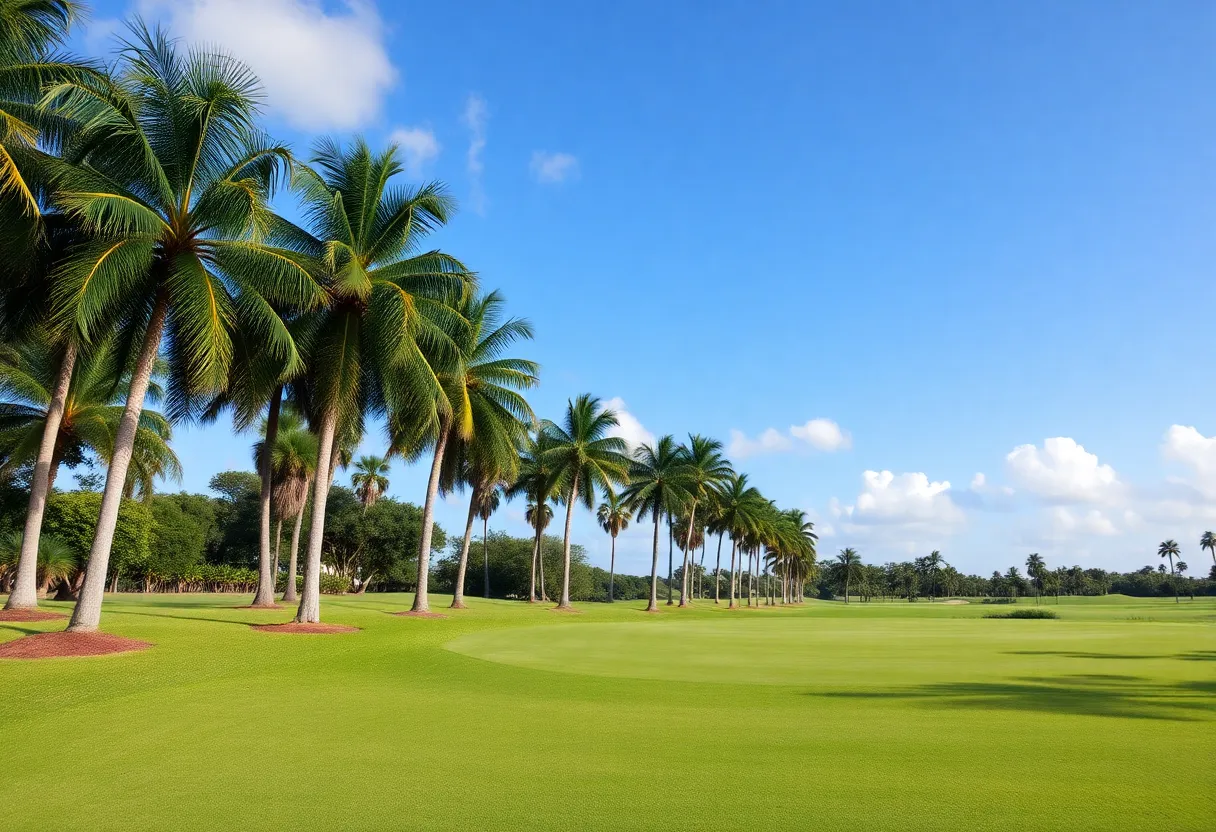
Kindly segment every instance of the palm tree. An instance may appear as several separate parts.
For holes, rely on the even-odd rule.
[[[420,252],[418,247],[428,233],[447,222],[454,204],[438,183],[416,188],[392,187],[391,180],[403,170],[395,144],[377,155],[360,139],[347,148],[329,139],[316,144],[311,167],[300,166],[295,177],[313,235],[281,226],[283,238],[322,263],[326,300],[318,310],[301,315],[298,328],[308,359],[309,373],[297,386],[320,441],[303,591],[296,621],[319,622],[321,553],[333,454],[342,435],[361,433],[365,415],[387,413],[394,428],[394,451],[409,460],[420,453],[426,427],[433,424],[441,386],[431,362],[454,349],[450,334],[460,327],[459,315],[445,302],[474,279],[460,262],[438,251]],[[420,543],[420,579],[429,563],[431,525],[425,516]],[[437,490],[437,471],[433,471],[428,495]],[[419,441],[407,444],[401,438],[408,435]]]
[[[1036,588],[1036,604],[1042,595],[1046,571],[1045,560],[1037,553],[1033,553],[1028,556],[1026,563],[1027,571],[1028,576],[1032,579]]]
[[[118,510],[149,381],[165,335],[170,366],[170,416],[196,398],[215,394],[226,386],[233,353],[233,333],[238,327],[266,353],[290,368],[300,365],[294,341],[272,306],[308,307],[321,298],[302,257],[264,242],[274,219],[267,203],[291,159],[287,150],[268,141],[256,128],[258,84],[245,67],[221,54],[193,51],[183,57],[165,34],[135,25],[116,65],[113,83],[66,78],[49,90],[45,101],[58,115],[85,125],[63,145],[63,158],[52,165],[54,206],[90,229],[94,238],[73,250],[57,268],[52,293],[55,327],[78,332],[85,343],[97,339],[116,319],[125,321],[124,332],[138,345],[82,590],[68,629],[89,632],[97,628]]]
[[[569,593],[571,527],[574,505],[580,501],[589,510],[593,510],[597,492],[609,492],[615,484],[627,482],[631,471],[624,440],[607,434],[609,430],[618,425],[616,412],[602,407],[599,399],[588,394],[583,394],[568,402],[566,414],[561,425],[546,420],[540,428],[548,443],[545,451],[562,486],[560,494],[567,507],[563,544],[563,574],[561,595],[557,609],[571,609]]]
[[[541,597],[545,600],[545,591],[541,553],[543,531],[551,520],[552,510],[548,503],[555,494],[558,486],[558,480],[552,460],[546,455],[547,441],[545,434],[539,430],[529,437],[526,448],[520,455],[520,470],[507,492],[508,497],[523,496],[527,502],[526,519],[534,530],[534,547],[530,579],[529,603],[535,603],[538,565],[541,573]]]
[[[652,445],[643,443],[634,450],[632,463],[628,470],[629,485],[622,494],[621,501],[638,520],[649,514],[654,524],[653,535],[651,589],[647,612],[657,612],[657,583],[659,548],[659,527],[661,518],[665,515],[671,516],[680,510],[691,498],[689,489],[693,482],[687,460],[672,436],[667,435],[660,438]]]
[[[463,608],[465,578],[474,521],[484,500],[502,483],[515,480],[520,468],[520,452],[527,442],[529,428],[537,419],[519,391],[536,386],[538,365],[528,360],[508,357],[503,353],[517,341],[533,338],[531,323],[520,318],[503,319],[504,297],[497,290],[481,297],[467,291],[457,309],[469,325],[456,335],[459,359],[452,368],[439,374],[447,399],[459,403],[455,410],[465,416],[466,430],[452,430],[446,445],[439,487],[446,493],[462,482],[472,488],[465,533],[459,559],[452,608]],[[415,610],[420,599],[426,600],[422,587],[416,595]]]
[[[1201,549],[1208,549],[1213,557],[1214,566],[1216,564],[1216,533],[1209,531],[1205,531],[1202,536],[1200,542]]]
[[[538,504],[530,503],[526,506],[525,519],[535,531],[534,549],[531,570],[529,603],[535,603],[538,572],[539,566],[540,593],[542,602],[548,600],[544,579],[542,545],[544,532],[553,517],[553,507],[547,502]]]
[[[853,548],[843,548],[837,555],[835,564],[839,577],[843,581],[845,589],[845,603],[849,603],[850,583],[860,575],[862,565],[860,557]]]
[[[363,506],[364,512],[376,503],[378,499],[389,487],[389,481],[387,477],[390,467],[388,459],[382,456],[364,455],[355,464],[355,472],[350,479],[356,494]]]
[[[1169,557],[1171,578],[1175,575],[1174,566],[1174,558],[1180,555],[1180,548],[1178,543],[1172,539],[1168,539],[1160,544],[1158,550],[1158,555],[1163,558]],[[1179,603],[1177,587],[1175,581],[1170,581],[1174,586],[1176,604]]]
[[[488,560],[488,520],[499,507],[503,493],[502,487],[498,486],[481,493],[477,503],[478,516],[483,520],[483,568],[484,572],[483,583],[483,595],[485,599],[490,599],[490,572]]]
[[[304,513],[307,503],[308,489],[316,474],[318,444],[316,436],[304,426],[303,421],[294,411],[286,410],[282,415],[269,461],[273,480],[273,512],[278,519],[279,529],[275,538],[280,538],[283,520],[293,520],[285,591],[282,600],[286,603],[293,603],[299,600],[296,585],[298,547]],[[277,580],[279,558],[276,544],[273,574]]]
[[[688,481],[687,491],[689,496],[687,526],[682,547],[684,557],[681,596],[679,605],[683,607],[689,605],[689,559],[698,506],[716,493],[734,472],[730,464],[722,454],[722,442],[702,436],[690,434],[688,445],[681,446],[680,450],[685,462]]]
[[[57,581],[68,581],[77,573],[80,567],[78,555],[67,544],[55,537],[43,536],[40,540],[38,552],[36,576],[37,582],[37,596],[43,598],[48,595],[50,587]],[[20,532],[12,531],[0,541],[0,576],[16,568],[22,547],[22,536]]]
[[[720,536],[723,531],[730,535],[732,541],[730,567],[730,587],[728,607],[733,609],[736,605],[736,550],[747,534],[755,528],[759,513],[766,502],[758,490],[749,485],[746,474],[737,474],[728,480],[718,495],[719,513],[717,521]],[[719,600],[716,592],[715,601]]]
[[[613,491],[609,490],[606,494],[605,502],[601,503],[597,512],[597,519],[602,529],[610,535],[610,574],[607,601],[611,603],[614,599],[615,547],[615,542],[618,535],[629,527],[630,519],[630,512]]]

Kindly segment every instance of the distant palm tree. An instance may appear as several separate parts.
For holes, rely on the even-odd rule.
[[[690,434],[688,443],[680,449],[687,467],[688,488],[689,500],[685,532],[681,545],[683,561],[681,596],[679,605],[683,607],[689,605],[689,563],[690,553],[694,548],[693,537],[698,506],[715,495],[734,473],[730,464],[722,455],[722,442],[699,435]]]
[[[600,525],[610,536],[611,540],[610,567],[610,575],[607,599],[608,603],[614,601],[615,543],[618,534],[627,529],[630,522],[630,512],[620,501],[614,491],[608,491],[605,502],[601,503],[597,512],[597,518]]]
[[[547,440],[543,432],[538,431],[529,437],[526,447],[520,455],[520,465],[518,474],[507,492],[507,497],[522,496],[527,503],[526,518],[534,531],[533,557],[530,569],[529,603],[535,603],[538,568],[541,574],[541,592],[542,600],[546,599],[543,575],[543,561],[541,554],[543,533],[553,515],[548,503],[555,495],[558,485],[558,477],[552,460],[546,454]]]
[[[535,534],[533,557],[531,572],[530,603],[536,602],[536,595],[538,572],[539,577],[541,600],[545,601],[549,600],[545,586],[543,567],[543,554],[542,549],[543,535],[553,516],[553,508],[548,502],[539,504],[533,503],[528,504],[525,511],[525,519],[534,530]]]
[[[758,490],[749,485],[746,474],[736,474],[726,482],[717,497],[717,510],[716,525],[720,535],[723,531],[730,535],[732,541],[730,567],[728,608],[734,608],[736,604],[736,552],[746,536],[756,527],[760,513],[764,510],[766,502]],[[715,603],[719,601],[717,588],[715,594]]]
[[[639,521],[648,514],[653,522],[651,590],[647,612],[658,611],[657,590],[660,522],[663,516],[675,513],[688,501],[691,478],[687,461],[672,436],[667,435],[658,439],[653,445],[644,443],[635,448],[628,475],[629,484],[622,494],[622,501]]]
[[[390,469],[390,463],[386,457],[373,455],[364,455],[354,464],[355,472],[350,479],[356,494],[363,506],[364,512],[375,504],[379,498],[389,488],[389,481],[386,475]]]
[[[567,507],[563,545],[563,577],[558,609],[570,609],[569,593],[571,528],[574,506],[580,501],[591,511],[597,492],[609,492],[614,485],[628,480],[630,468],[625,440],[608,434],[609,430],[618,425],[616,413],[610,409],[602,407],[599,399],[586,393],[569,402],[561,425],[546,420],[541,429],[548,444],[545,454],[551,461],[562,485],[561,496]]]
[[[1209,531],[1205,531],[1202,536],[1200,543],[1201,549],[1208,549],[1213,557],[1214,566],[1216,564],[1216,533]]]
[[[296,603],[299,599],[296,583],[299,543],[303,518],[308,499],[309,486],[315,478],[318,453],[318,441],[316,436],[304,426],[303,421],[294,411],[284,409],[276,433],[274,445],[269,458],[273,484],[272,492],[273,510],[278,519],[279,527],[276,539],[280,536],[283,520],[293,520],[285,591],[282,600],[288,603]],[[278,546],[276,543],[274,574],[277,581],[278,561]]]
[[[839,578],[844,582],[846,604],[849,603],[849,594],[851,582],[860,576],[862,564],[860,557],[854,548],[844,548],[838,553],[835,564]]]
[[[1169,558],[1171,576],[1175,575],[1174,564],[1174,558],[1180,556],[1180,548],[1178,543],[1172,539],[1168,539],[1160,544],[1158,550],[1158,555],[1163,558]],[[1176,582],[1171,581],[1174,586],[1176,604],[1179,600]]]
[[[1012,599],[1016,601],[1018,594],[1018,588],[1022,582],[1021,576],[1016,566],[1009,568],[1004,577],[1009,587]]]
[[[1036,600],[1042,597],[1046,572],[1045,560],[1037,553],[1033,553],[1028,556],[1026,563],[1027,573],[1032,580],[1036,588]]]
[[[485,599],[490,599],[490,572],[488,560],[488,520],[499,507],[503,493],[501,486],[480,492],[476,503],[478,515],[483,522],[483,595]]]

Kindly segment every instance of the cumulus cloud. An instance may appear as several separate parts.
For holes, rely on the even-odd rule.
[[[552,153],[541,151],[535,151],[532,156],[530,166],[531,173],[538,182],[549,184],[558,184],[578,177],[580,171],[578,159],[572,154],[560,152]]]
[[[1216,500],[1216,437],[1206,437],[1193,426],[1184,426],[1175,424],[1168,429],[1165,435],[1161,449],[1163,458],[1168,461],[1181,464],[1190,474],[1181,482],[1194,488],[1207,498]]]
[[[488,106],[484,98],[474,93],[467,97],[464,111],[461,120],[468,130],[470,138],[466,159],[466,168],[470,182],[470,204],[475,212],[481,214],[485,212],[487,201],[483,186],[484,163],[483,156],[487,141]]]
[[[791,425],[785,433],[771,427],[752,439],[740,430],[731,429],[727,454],[738,459],[763,454],[784,452],[807,446],[825,452],[831,452],[851,448],[851,436],[832,420],[824,418],[808,420],[804,425]]]
[[[1098,457],[1069,437],[1056,437],[1045,440],[1042,448],[1028,444],[1017,447],[1006,456],[1006,466],[1013,480],[1028,491],[1046,500],[1062,503],[1111,503],[1117,501],[1124,488],[1111,465],[1099,463]]]
[[[269,109],[296,127],[308,130],[351,130],[365,125],[379,116],[385,96],[398,78],[383,41],[387,31],[373,3],[362,0],[348,0],[338,9],[331,10],[314,0],[144,0],[137,5],[143,15],[163,19],[188,42],[217,47],[243,61],[259,76],[265,88]]]
[[[1063,506],[1057,506],[1050,509],[1050,537],[1057,539],[1070,539],[1080,536],[1096,536],[1107,537],[1121,534],[1112,519],[1097,508],[1078,512]]]
[[[603,403],[605,408],[615,411],[619,424],[608,431],[609,435],[621,438],[629,445],[630,450],[642,444],[654,445],[656,438],[628,409],[624,400],[620,397],[614,397]]]
[[[390,141],[398,145],[404,162],[406,174],[412,178],[420,178],[427,165],[438,157],[441,147],[430,127],[401,127],[391,133]]]
[[[874,543],[897,546],[909,552],[935,545],[943,538],[959,530],[965,522],[965,513],[952,499],[950,482],[946,481],[932,481],[924,472],[896,473],[868,470],[862,473],[862,489],[851,505],[832,497],[828,506],[829,512],[836,522],[831,524],[833,534],[848,539],[866,540]]]

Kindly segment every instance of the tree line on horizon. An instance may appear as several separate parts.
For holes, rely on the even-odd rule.
[[[71,0],[0,2],[0,329],[0,472],[27,482],[28,498],[6,609],[37,606],[40,567],[62,541],[41,534],[58,471],[97,460],[100,495],[68,629],[86,633],[98,628],[105,589],[119,577],[111,562],[126,503],[154,498],[155,482],[181,474],[171,443],[174,425],[230,419],[237,430],[257,429],[257,570],[253,606],[275,606],[278,582],[301,623],[320,622],[323,577],[348,568],[355,589],[370,587],[373,575],[343,559],[326,527],[338,469],[354,465],[352,493],[369,512],[386,490],[387,457],[430,463],[414,549],[414,612],[428,612],[435,501],[441,494],[468,491],[469,509],[452,577],[453,607],[463,607],[475,521],[487,522],[503,499],[521,499],[534,532],[527,597],[531,603],[550,598],[542,553],[546,528],[563,512],[560,561],[548,568],[559,609],[571,605],[572,519],[577,506],[592,511],[613,542],[606,601],[614,598],[616,536],[632,522],[651,524],[650,611],[659,607],[661,535],[668,536],[667,604],[704,597],[705,550],[715,541],[713,600],[737,607],[741,598],[799,603],[821,577],[813,524],[802,511],[777,507],[729,465],[719,441],[696,434],[630,447],[613,433],[618,416],[590,393],[573,397],[558,420],[538,419],[524,395],[539,382],[539,365],[512,352],[534,336],[528,320],[506,316],[505,300],[458,257],[427,246],[427,237],[454,218],[456,205],[441,182],[403,186],[397,148],[318,138],[306,160],[261,130],[259,81],[243,64],[215,51],[181,48],[165,31],[134,21],[108,65],[70,57],[60,50],[82,8]],[[353,460],[371,421],[385,424],[385,455]],[[302,219],[293,223],[271,207],[276,196],[292,199]],[[854,575],[845,564],[845,598]]]

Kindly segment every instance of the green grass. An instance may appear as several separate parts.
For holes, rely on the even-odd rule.
[[[1007,612],[993,613],[988,613],[984,617],[990,619],[1021,619],[1025,620],[1046,619],[1057,619],[1059,616],[1057,611],[1048,608],[1040,607],[1024,608],[1014,609]]]
[[[1057,621],[988,620],[993,605],[809,603],[804,607],[728,612],[708,606],[647,617],[636,603],[580,605],[583,615],[563,615],[517,603],[471,600],[471,609],[441,621],[387,616],[409,606],[409,595],[325,598],[325,619],[364,628],[352,635],[294,636],[255,633],[246,623],[286,620],[289,613],[236,610],[247,596],[127,596],[107,597],[104,630],[156,643],[145,653],[98,658],[0,662],[0,729],[6,756],[0,768],[0,830],[322,829],[748,829],[762,826],[832,830],[1211,830],[1216,806],[1216,600],[1062,599]],[[63,627],[56,623],[0,626],[0,640]]]

